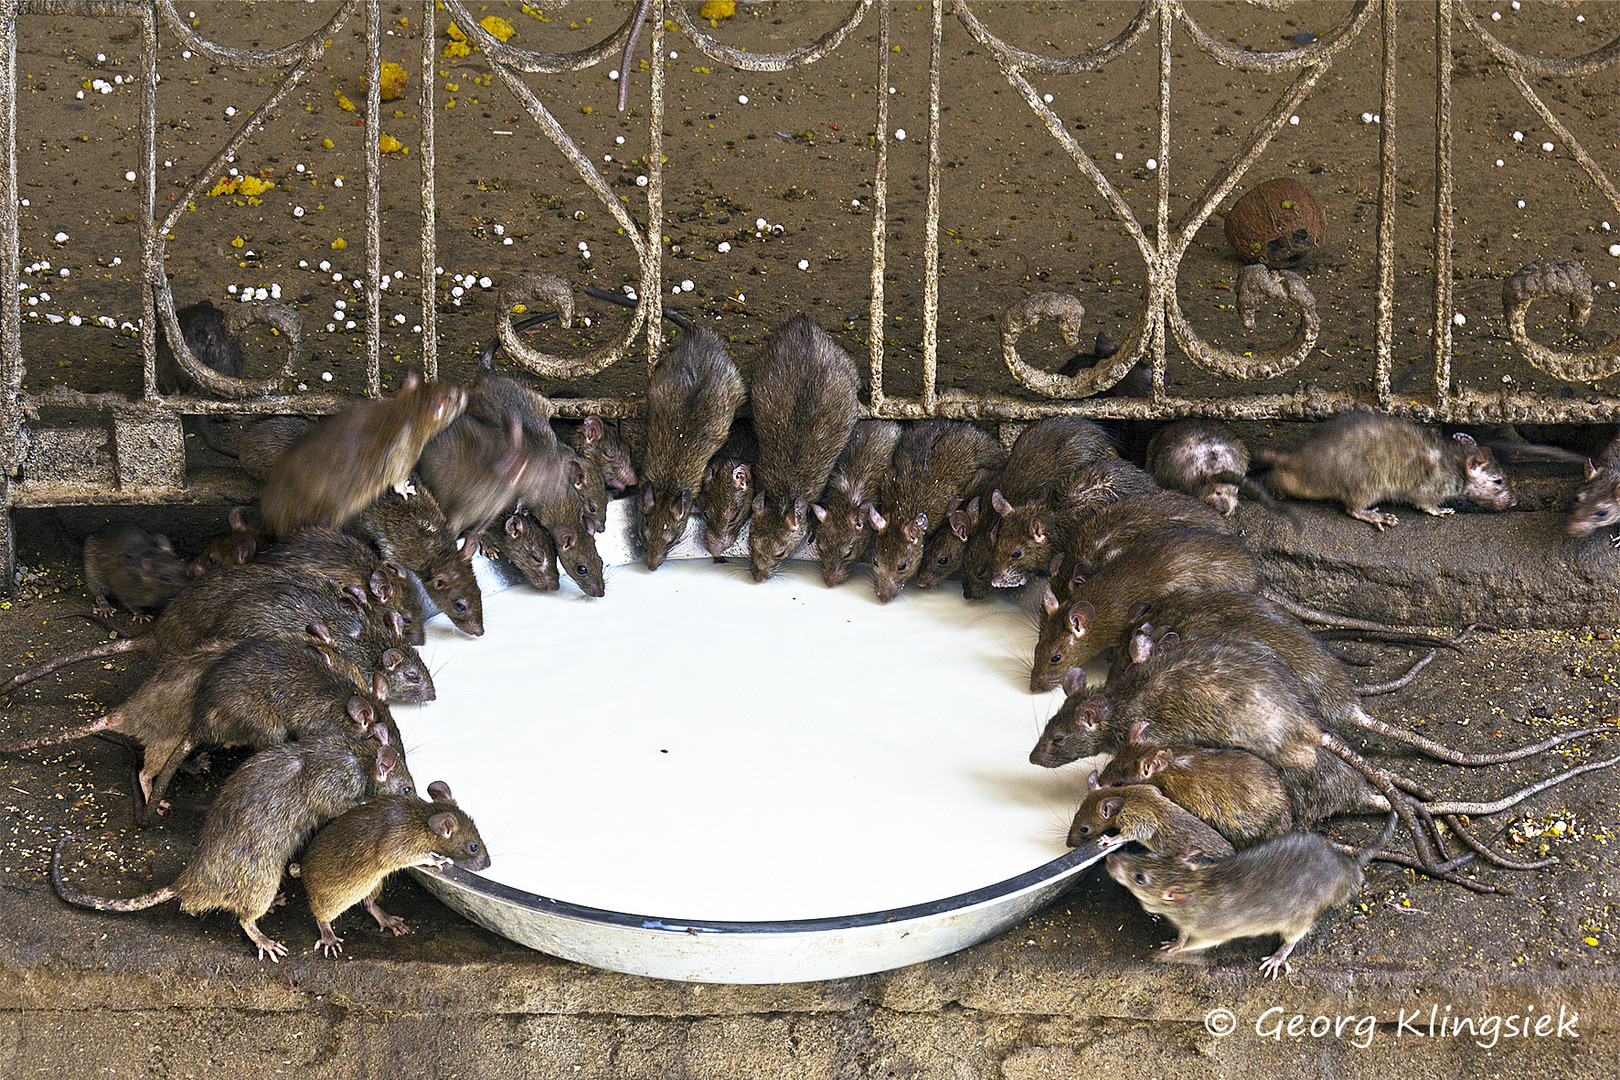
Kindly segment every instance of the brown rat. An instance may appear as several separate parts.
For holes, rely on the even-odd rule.
[[[1210,826],[1235,845],[1244,846],[1293,830],[1295,823],[1289,793],[1276,769],[1255,755],[1242,750],[1167,745],[1130,739],[1107,765],[1096,782],[1104,790],[1150,785],[1171,801]]]
[[[167,536],[150,533],[133,522],[123,521],[108,524],[92,532],[84,541],[84,572],[86,584],[94,599],[93,611],[105,619],[116,612],[106,597],[112,595],[130,611],[136,622],[150,621],[167,602],[182,591],[191,577],[189,569],[177,556]]]
[[[242,355],[238,344],[227,330],[225,314],[206,298],[176,311],[178,325],[186,346],[197,360],[218,373],[234,378],[240,378],[244,369]],[[167,333],[159,333],[157,337],[157,388],[162,394],[195,393],[199,390],[197,383],[179,364],[169,344]]]
[[[853,359],[823,330],[801,314],[773,333],[766,341],[751,373],[752,419],[760,453],[754,475],[757,488],[750,525],[749,548],[755,581],[770,579],[780,561],[791,556],[808,533],[811,505],[821,494],[836,461],[847,445],[858,407],[859,374]]]
[[[244,565],[270,546],[271,540],[268,534],[249,525],[244,507],[232,507],[228,515],[229,535],[213,542],[191,562],[190,567],[193,576],[198,576],[221,568]]]
[[[992,566],[997,530],[1003,516],[994,509],[999,491],[1001,501],[1030,513],[1053,507],[1078,470],[1102,458],[1118,455],[1108,436],[1098,425],[1078,417],[1056,417],[1041,421],[1025,430],[1015,442],[987,503],[981,506],[981,517],[964,555],[964,595],[970,599],[981,599],[989,595],[993,573]]]
[[[719,558],[735,543],[751,514],[755,492],[753,471],[757,462],[758,448],[751,424],[746,421],[736,421],[722,446],[706,466],[695,509],[703,522],[702,542],[712,557]]]
[[[417,493],[407,498],[391,491],[384,492],[354,520],[353,531],[373,541],[385,560],[397,562],[415,574],[430,599],[461,631],[477,637],[483,633],[481,590],[471,565],[478,546],[468,540],[458,543],[436,501],[423,484],[417,484]]]
[[[68,885],[62,874],[63,851],[71,838],[63,837],[52,854],[51,881],[61,899],[78,906],[107,911],[136,911],[176,898],[188,915],[220,909],[233,913],[263,959],[278,961],[286,946],[267,937],[255,924],[275,904],[286,864],[316,828],[355,805],[379,794],[411,795],[415,789],[397,751],[373,739],[342,735],[271,747],[250,757],[221,785],[202,828],[192,858],[172,884],[131,899],[114,899],[87,894]]]
[[[1088,793],[1077,809],[1066,841],[1072,849],[1089,844],[1094,850],[1105,851],[1133,841],[1156,853],[1176,853],[1192,846],[1213,857],[1232,854],[1233,846],[1217,831],[1165,795],[1159,788],[1144,784],[1110,787],[1098,785],[1098,773],[1093,769],[1088,779]]]
[[[315,424],[288,447],[266,477],[260,505],[269,531],[279,537],[310,523],[340,528],[388,488],[402,491],[424,445],[460,415],[466,404],[467,392],[444,383],[424,383],[413,373],[407,376],[399,393],[388,399],[357,401]]]
[[[549,528],[557,551],[557,565],[570,576],[586,595],[599,598],[605,594],[603,563],[591,532],[580,524],[564,523]]]
[[[1024,584],[1031,571],[1049,572],[1056,553],[1067,551],[1083,523],[1106,506],[1160,490],[1151,477],[1130,463],[1118,458],[1104,458],[1076,470],[1069,485],[1049,507],[1033,503],[1015,508],[995,491],[990,492],[992,507],[1002,518],[995,526],[991,574],[991,585],[1006,589]]]
[[[1316,426],[1306,443],[1291,451],[1260,451],[1255,458],[1272,466],[1267,482],[1280,493],[1298,498],[1340,500],[1348,514],[1381,530],[1399,522],[1395,515],[1371,509],[1377,502],[1403,501],[1437,517],[1455,512],[1440,504],[1461,496],[1495,511],[1513,507],[1517,501],[1492,453],[1461,433],[1447,440],[1406,420],[1369,412],[1342,412]]]
[[[515,567],[530,586],[542,591],[556,591],[560,586],[556,544],[551,534],[526,510],[518,509],[509,513],[497,527],[486,534],[485,541],[492,544],[499,556]]]
[[[1080,518],[1062,554],[1051,561],[1049,585],[1059,600],[1067,599],[1078,576],[1082,580],[1109,564],[1147,535],[1169,528],[1190,528],[1235,534],[1236,524],[1204,503],[1180,492],[1161,491],[1132,497],[1102,507]]]
[[[895,445],[891,470],[881,486],[880,513],[869,512],[875,532],[871,554],[876,596],[887,604],[922,567],[927,534],[948,526],[948,513],[958,509],[969,489],[1006,459],[1000,444],[979,426],[966,421],[928,420],[908,426]]]
[[[1081,666],[1118,642],[1135,603],[1152,602],[1179,590],[1252,591],[1260,584],[1254,560],[1235,538],[1221,533],[1192,529],[1169,529],[1150,534],[1070,592],[1069,600],[1059,601],[1049,589],[1045,601],[1046,614],[1036,646],[1030,684],[1034,693],[1054,688],[1068,669]]]
[[[412,645],[424,643],[423,613],[419,600],[409,581],[407,569],[398,562],[381,559],[371,545],[351,535],[320,526],[307,526],[292,534],[283,537],[258,557],[257,564],[264,572],[279,572],[292,578],[302,575],[329,584],[365,605],[398,612],[404,619],[404,636]]]
[[[1275,978],[1279,971],[1292,971],[1287,958],[1324,911],[1349,901],[1361,890],[1366,863],[1390,840],[1396,820],[1392,813],[1382,836],[1355,857],[1339,852],[1315,833],[1290,833],[1209,863],[1179,856],[1113,852],[1106,860],[1107,873],[1131,892],[1149,913],[1166,916],[1181,934],[1163,949],[1163,958],[1198,952],[1237,938],[1279,933],[1283,944],[1260,965],[1261,972]]]
[[[429,785],[430,803],[411,796],[380,796],[348,810],[324,826],[312,839],[298,866],[321,937],[316,945],[330,957],[341,953],[343,939],[336,936],[330,922],[359,901],[382,928],[398,935],[408,932],[404,920],[383,911],[376,902],[386,878],[396,871],[412,867],[446,868],[455,865],[474,872],[490,866],[490,855],[472,819],[457,807],[447,785],[438,780]]]
[[[553,420],[554,429],[559,430],[560,437],[601,474],[608,489],[620,493],[634,487],[639,480],[629,448],[619,433],[617,426],[596,415],[589,415],[576,422]]]
[[[646,409],[646,440],[637,499],[637,533],[649,571],[661,566],[670,548],[682,538],[704,479],[705,468],[727,439],[737,409],[747,395],[743,382],[722,341],[707,330],[690,331],[655,367],[648,381]]]
[[[890,474],[896,444],[902,429],[896,422],[881,420],[857,420],[849,441],[834,467],[822,494],[811,508],[816,518],[814,539],[824,584],[834,588],[848,578],[851,569],[873,543],[871,513]]]
[[[546,465],[525,451],[525,435],[519,417],[509,416],[501,424],[488,424],[465,413],[427,443],[417,463],[417,471],[444,514],[451,534],[464,540],[476,538],[491,523],[516,504],[524,491],[524,480],[531,467],[543,469]],[[561,472],[560,460],[548,466]]]
[[[1590,458],[1585,461],[1584,481],[1577,491],[1566,527],[1567,534],[1574,536],[1581,536],[1620,522],[1620,438],[1616,438],[1603,452],[1595,465]],[[1620,546],[1620,533],[1610,537],[1611,543]]]
[[[1302,524],[1293,510],[1278,503],[1263,487],[1248,479],[1250,456],[1246,444],[1226,425],[1207,419],[1187,419],[1172,423],[1155,434],[1147,448],[1146,467],[1161,487],[1182,492],[1208,503],[1228,518],[1237,511],[1240,490],[1274,511],[1289,515],[1297,530]]]

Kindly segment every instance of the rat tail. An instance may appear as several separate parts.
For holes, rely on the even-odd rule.
[[[1569,779],[1582,774],[1613,766],[1620,762],[1620,756],[1576,766],[1518,790],[1490,803],[1464,802],[1433,802],[1425,805],[1425,809],[1434,816],[1442,816],[1458,814],[1476,816],[1494,814],[1511,807],[1531,796],[1558,785]]]
[[[115,722],[114,714],[109,713],[85,724],[59,732],[26,740],[0,745],[0,753],[12,754],[71,741],[97,734],[112,728]]]
[[[1355,860],[1359,868],[1364,869],[1373,858],[1377,857],[1388,844],[1392,838],[1397,826],[1399,817],[1397,811],[1391,810],[1388,816],[1384,830],[1378,839],[1355,855]]]
[[[1461,636],[1454,638],[1443,638],[1427,634],[1401,632],[1385,624],[1324,612],[1303,606],[1286,595],[1274,589],[1261,589],[1261,595],[1300,620],[1334,628],[1366,631],[1378,635],[1401,635],[1383,637],[1387,640],[1418,644],[1461,651]]]
[[[142,910],[177,897],[177,893],[172,885],[141,896],[125,899],[103,897],[78,890],[67,884],[62,877],[61,866],[64,849],[71,840],[72,836],[64,836],[54,847],[50,868],[50,878],[57,894],[65,901],[74,905],[91,909],[123,912]]]
[[[1265,506],[1270,510],[1287,518],[1292,525],[1296,534],[1304,532],[1304,522],[1297,509],[1292,505],[1279,501],[1265,485],[1246,476],[1235,476],[1233,481],[1242,493]]]
[[[144,649],[149,635],[139,637],[118,639],[73,652],[60,655],[42,664],[15,675],[0,687],[0,695],[8,694],[19,686],[67,666],[83,661]]]

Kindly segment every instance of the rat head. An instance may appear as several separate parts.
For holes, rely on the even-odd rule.
[[[917,579],[918,588],[932,588],[961,567],[971,530],[977,518],[979,498],[975,498],[948,512],[946,518],[946,527],[934,530],[925,544]]]
[[[586,595],[596,597],[605,595],[603,564],[591,533],[576,523],[563,523],[552,528],[551,533],[557,552],[558,566],[569,575]]]
[[[1122,845],[1133,838],[1122,835],[1117,818],[1126,803],[1124,789],[1099,786],[1099,773],[1094,769],[1088,776],[1088,792],[1076,812],[1067,836],[1067,845],[1072,848],[1087,846],[1094,852],[1105,852]]]
[[[1001,517],[996,531],[991,566],[992,586],[1005,588],[1021,586],[1027,579],[1029,570],[1046,566],[1050,559],[1056,524],[1055,513],[1037,503],[1012,506],[997,489],[991,493],[992,504]]]
[[[698,511],[704,523],[702,538],[705,549],[717,559],[735,542],[752,512],[754,493],[752,469],[748,464],[739,460],[710,463],[706,469],[703,483],[698,496]]]
[[[1041,736],[1029,757],[1032,764],[1048,768],[1055,768],[1092,755],[1104,749],[1103,726],[1111,712],[1106,699],[1099,694],[1087,696],[1085,675],[1083,669],[1075,668],[1064,675],[1063,686],[1068,697],[1048,721]]]
[[[773,576],[780,562],[791,556],[807,533],[809,516],[808,504],[803,498],[784,508],[773,506],[762,493],[755,495],[750,523],[749,549],[754,580],[761,583]]]
[[[1509,487],[1504,473],[1491,451],[1487,448],[1479,447],[1472,438],[1463,433],[1457,433],[1452,437],[1468,450],[1464,465],[1466,484],[1463,494],[1474,502],[1494,510],[1505,510],[1516,505],[1517,499]]]
[[[447,784],[442,781],[434,781],[428,788],[434,812],[427,818],[427,826],[432,838],[432,853],[439,857],[439,866],[448,861],[469,871],[485,870],[491,862],[487,848],[471,818],[457,807]]]
[[[479,548],[476,540],[462,540],[459,553],[437,557],[425,567],[421,581],[431,600],[462,632],[475,636],[483,635],[481,591],[473,571],[472,560]]]
[[[387,699],[404,703],[419,703],[435,700],[436,689],[424,663],[416,650],[401,638],[382,648],[375,667],[387,681]]]
[[[886,603],[893,599],[909,580],[918,573],[922,562],[929,522],[927,513],[919,513],[906,520],[887,519],[873,510],[871,518],[876,534],[873,543],[872,561],[876,593],[880,601]]]
[[[1159,744],[1145,741],[1141,736],[1145,725],[1140,721],[1133,725],[1130,737],[1109,762],[1103,771],[1099,782],[1103,788],[1146,784],[1175,762],[1175,751]]]
[[[656,570],[666,558],[670,549],[684,536],[694,500],[691,490],[657,486],[651,481],[644,481],[640,486],[636,501],[639,512],[638,529],[643,548],[644,561],[649,570]]]
[[[616,492],[623,492],[637,483],[637,476],[628,448],[621,439],[616,428],[598,416],[591,415],[584,418],[579,427],[576,441],[584,456],[596,465],[602,476],[606,487]]]
[[[1066,603],[1058,602],[1049,591],[1045,599],[1046,614],[1036,646],[1030,684],[1032,692],[1044,692],[1056,687],[1070,668],[1078,667],[1100,651],[1088,636],[1096,615],[1094,605],[1083,599],[1072,599]]]
[[[530,586],[542,591],[556,591],[560,586],[556,547],[551,533],[525,511],[519,510],[508,514],[501,526],[497,541],[501,554],[512,563]]]
[[[421,418],[426,433],[419,435],[423,442],[444,429],[466,409],[467,393],[464,388],[441,382],[423,382],[415,371],[406,374],[396,399]]]
[[[381,722],[374,722],[357,739],[362,749],[362,760],[369,760],[368,779],[368,798],[378,795],[398,795],[415,797],[416,789],[400,749],[393,744],[387,725]]]
[[[1182,855],[1157,855],[1145,852],[1117,851],[1106,856],[1105,865],[1109,876],[1127,889],[1150,914],[1169,915],[1191,897],[1192,891],[1188,886],[1192,868],[1182,861]]]
[[[815,518],[814,539],[824,583],[829,587],[835,587],[847,580],[852,566],[871,546],[875,534],[872,524],[873,516],[882,521],[882,517],[868,500],[853,505],[845,491],[835,489],[830,485],[820,501],[810,507]]]
[[[565,479],[577,507],[581,521],[590,533],[599,533],[605,530],[607,495],[602,472],[586,458],[576,454],[570,454],[565,463]]]
[[[962,561],[964,597],[968,599],[983,599],[989,596],[991,589],[992,567],[997,536],[994,527],[997,521],[988,517],[974,525],[966,544]]]
[[[1199,496],[1201,500],[1223,515],[1229,517],[1235,514],[1239,504],[1238,485],[1238,478],[1226,473],[1222,473],[1208,478]]]
[[[1582,536],[1620,521],[1620,475],[1608,468],[1600,469],[1587,459],[1584,481],[1576,493],[1575,502],[1566,526],[1569,535]]]

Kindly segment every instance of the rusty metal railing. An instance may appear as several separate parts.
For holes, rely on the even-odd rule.
[[[890,53],[898,52],[895,8],[875,0],[838,4],[832,26],[806,43],[776,52],[744,49],[695,14],[696,5],[654,0],[649,43],[644,204],[621,197],[533,83],[531,76],[583,75],[616,62],[630,36],[636,4],[575,5],[614,27],[598,40],[571,51],[550,52],[500,39],[463,0],[416,0],[403,6],[417,29],[418,205],[387,210],[384,169],[411,169],[379,153],[384,30],[380,0],[341,0],[301,39],[270,49],[228,47],[202,34],[171,0],[0,0],[0,541],[10,567],[13,506],[178,502],[218,497],[231,483],[201,482],[186,471],[180,418],[186,415],[327,412],[343,395],[317,391],[288,392],[314,336],[291,305],[243,302],[233,321],[273,326],[287,357],[266,378],[223,377],[197,360],[179,333],[168,243],[187,208],[197,203],[251,139],[282,120],[344,29],[363,36],[364,275],[359,391],[383,391],[382,233],[420,225],[414,356],[430,376],[438,372],[441,353],[437,127],[441,29],[450,22],[597,202],[635,254],[635,313],[590,347],[566,355],[544,351],[510,325],[512,308],[541,301],[568,311],[574,289],[563,274],[512,274],[499,287],[499,318],[495,328],[513,364],[548,380],[579,380],[585,396],[561,403],[565,416],[592,411],[633,418],[635,394],[596,394],[591,379],[637,352],[650,364],[660,354],[663,327],[653,313],[667,291],[665,193],[671,45],[740,73],[815,72],[829,58],[856,55],[877,88],[870,124],[871,219],[866,309],[871,415],[1024,421],[1059,414],[1135,418],[1196,414],[1231,418],[1313,417],[1358,403],[1434,421],[1592,421],[1620,417],[1620,399],[1597,384],[1620,372],[1620,350],[1555,348],[1532,338],[1532,306],[1539,299],[1568,302],[1569,323],[1558,323],[1556,302],[1533,311],[1566,331],[1609,304],[1584,261],[1614,257],[1600,249],[1540,251],[1500,277],[1503,352],[1565,386],[1518,386],[1505,374],[1500,386],[1470,382],[1459,369],[1454,245],[1459,241],[1456,176],[1484,166],[1471,146],[1464,162],[1453,107],[1454,61],[1460,54],[1488,56],[1486,76],[1502,80],[1554,137],[1599,206],[1620,217],[1612,144],[1594,152],[1563,110],[1548,104],[1548,82],[1578,82],[1588,92],[1613,96],[1620,36],[1569,60],[1532,56],[1509,44],[1464,0],[1355,0],[1344,5],[1254,0],[1254,18],[1279,9],[1333,24],[1283,49],[1253,49],[1211,30],[1213,8],[1176,0],[1046,6],[1055,25],[1084,11],[1119,28],[1098,45],[1068,54],[1028,51],[997,33],[998,6],[981,0],[930,0],[922,29],[928,59],[925,206],[915,395],[892,394]],[[57,386],[29,392],[20,297],[17,46],[39,17],[93,17],[135,23],[140,36],[140,125],[127,137],[139,145],[141,390],[138,395]],[[1012,92],[1112,218],[1095,227],[1122,240],[1144,287],[1120,286],[1106,298],[1117,304],[1124,294],[1135,312],[1116,352],[1077,374],[1057,374],[1020,350],[1056,353],[1053,323],[1072,352],[1079,344],[1087,304],[1104,298],[1021,282],[1009,289],[993,319],[1010,384],[971,392],[941,386],[942,207],[955,174],[942,166],[942,152],[975,134],[946,124],[942,85],[955,64]],[[1346,328],[1306,275],[1226,264],[1233,303],[1225,306],[1249,328],[1292,323],[1286,341],[1233,347],[1207,311],[1192,314],[1182,294],[1199,236],[1334,75],[1377,96],[1376,245],[1364,267],[1376,293],[1372,326]],[[162,214],[158,213],[158,87],[165,47],[195,52],[221,69],[264,73],[271,87]],[[1101,154],[1112,121],[1107,111],[1083,134],[1058,114],[1042,80],[1083,88],[1126,63],[1150,63],[1157,75],[1151,219],[1138,215],[1124,179]],[[1178,194],[1183,159],[1173,114],[1189,64],[1220,65],[1245,80],[1281,80],[1259,120],[1237,133],[1191,199]],[[1403,258],[1425,269],[1425,378],[1397,387],[1397,332],[1414,302],[1398,283]],[[1397,214],[1411,182],[1404,153],[1433,141],[1431,236],[1402,240]],[[1336,384],[1305,377],[1328,335],[1369,334],[1368,357]],[[204,393],[165,396],[157,387],[158,332]],[[1433,96],[1415,95],[1400,79],[1405,68],[1433,62]],[[1146,395],[1109,393],[1139,363],[1152,372]],[[1184,367],[1198,375],[1199,390],[1174,393],[1169,373]],[[1376,51],[1376,62],[1340,70],[1355,50]],[[1434,113],[1432,137],[1406,117]]]

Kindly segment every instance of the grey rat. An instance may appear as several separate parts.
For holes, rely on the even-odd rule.
[[[51,880],[60,898],[74,905],[107,911],[136,911],[178,898],[185,913],[195,914],[222,909],[234,914],[262,958],[278,962],[286,947],[264,935],[256,922],[274,906],[287,863],[317,827],[355,805],[379,794],[411,795],[415,788],[397,751],[373,739],[342,735],[271,747],[250,757],[221,785],[202,828],[192,858],[172,884],[131,899],[98,897],[69,886],[62,875],[62,856],[70,837],[64,837],[53,850]]]
[[[629,448],[619,433],[617,426],[596,415],[589,415],[574,423],[553,419],[553,426],[561,438],[602,475],[607,489],[621,493],[633,487],[638,483],[638,475]]]
[[[981,599],[989,595],[993,573],[992,566],[997,530],[1004,516],[994,509],[999,491],[1000,501],[1024,514],[1053,507],[1078,470],[1102,458],[1118,455],[1104,429],[1089,421],[1075,417],[1057,417],[1043,420],[1019,434],[994,485],[989,503],[981,506],[981,516],[964,554],[964,595],[970,599]],[[1021,522],[1014,522],[1013,528],[1023,527]]]
[[[1247,477],[1251,457],[1246,444],[1226,425],[1210,419],[1185,419],[1171,424],[1156,433],[1147,447],[1146,467],[1160,486],[1200,498],[1228,518],[1237,511],[1240,490],[1273,510],[1289,517],[1297,530],[1303,526],[1294,510],[1277,502],[1267,490]]]
[[[1620,522],[1620,436],[1604,449],[1595,465],[1590,458],[1585,460],[1583,484],[1578,488],[1566,527],[1567,534],[1574,536],[1582,536]],[[1610,537],[1611,544],[1620,546],[1620,533]]]
[[[342,952],[342,939],[335,935],[330,922],[358,902],[363,904],[381,928],[398,935],[408,932],[404,920],[383,911],[376,902],[387,876],[410,867],[448,868],[453,865],[475,872],[490,866],[490,856],[475,823],[456,804],[447,785],[437,780],[429,785],[429,803],[412,796],[380,796],[348,810],[324,826],[313,838],[299,861],[299,870],[320,935],[317,947],[332,957]]]
[[[1391,838],[1397,819],[1392,812],[1381,837],[1356,856],[1344,855],[1315,833],[1290,833],[1207,864],[1195,857],[1114,852],[1105,859],[1108,874],[1127,888],[1149,913],[1166,916],[1178,929],[1180,937],[1163,948],[1165,958],[1201,951],[1237,938],[1279,933],[1283,944],[1259,966],[1262,973],[1275,978],[1280,971],[1292,971],[1287,957],[1325,911],[1346,903],[1361,891],[1366,864]]]
[[[236,506],[228,513],[229,535],[213,542],[190,563],[192,576],[198,576],[226,567],[246,564],[272,545],[268,534],[249,525],[244,507]]]
[[[808,533],[811,504],[819,497],[837,460],[847,444],[856,417],[860,379],[854,360],[821,328],[801,314],[773,333],[766,341],[751,373],[752,419],[760,453],[754,475],[757,489],[750,521],[749,549],[754,579],[761,582],[772,576],[781,560],[790,557]]]
[[[483,633],[481,591],[471,564],[478,545],[465,539],[459,543],[434,498],[422,483],[415,494],[407,498],[391,491],[384,492],[350,524],[354,532],[371,540],[386,560],[397,562],[413,572],[432,601],[461,631],[477,637]]]
[[[324,524],[339,529],[388,488],[402,491],[424,445],[460,415],[467,402],[466,390],[441,383],[426,383],[413,373],[407,376],[401,390],[391,398],[357,401],[316,423],[288,447],[268,473],[261,496],[261,508],[268,529],[274,536],[285,536],[305,524]]]
[[[909,425],[895,445],[891,474],[883,481],[880,503],[882,513],[869,512],[875,532],[871,557],[876,595],[884,604],[893,599],[922,566],[927,534],[947,526],[947,514],[959,507],[970,488],[1007,458],[1001,445],[979,426],[965,421],[931,420]]]
[[[304,575],[329,584],[369,606],[373,605],[399,612],[404,618],[404,637],[413,645],[424,643],[423,612],[415,591],[411,588],[406,567],[396,561],[381,559],[374,548],[359,538],[323,526],[307,526],[275,542],[257,558],[257,565],[265,572]]]
[[[1436,517],[1455,512],[1441,504],[1461,496],[1492,510],[1506,510],[1518,502],[1492,453],[1461,432],[1449,441],[1405,419],[1362,411],[1343,412],[1317,425],[1305,443],[1292,451],[1259,451],[1255,459],[1273,467],[1266,481],[1279,493],[1297,498],[1337,500],[1349,515],[1381,530],[1399,522],[1395,515],[1371,509],[1381,501],[1404,501]]]
[[[682,538],[704,479],[705,468],[726,441],[737,409],[747,395],[742,378],[719,337],[701,328],[686,334],[673,350],[660,359],[648,380],[646,410],[646,440],[636,501],[638,534],[647,568],[654,571],[664,561],[670,548]]]
[[[167,602],[182,591],[191,578],[189,568],[178,558],[167,536],[150,533],[133,522],[121,521],[102,526],[85,538],[83,546],[85,581],[94,599],[93,611],[105,619],[116,612],[106,597],[112,595],[130,611],[136,622],[150,621]]]
[[[464,541],[476,539],[486,527],[516,504],[524,491],[525,478],[532,467],[545,467],[525,452],[525,435],[519,417],[509,416],[500,424],[490,424],[465,413],[427,443],[418,461],[416,469],[445,516],[450,533]],[[550,466],[560,470],[560,463]]]
[[[754,494],[754,469],[757,463],[758,447],[751,424],[746,421],[735,421],[726,440],[706,466],[695,509],[703,523],[702,544],[718,560],[737,539],[752,513]]]
[[[1235,534],[1237,525],[1206,504],[1180,492],[1162,491],[1128,498],[1099,508],[1079,519],[1061,554],[1053,557],[1048,583],[1059,600],[1067,600],[1077,576],[1082,580],[1112,562],[1146,536],[1170,528],[1188,528]]]
[[[881,496],[882,487],[892,475],[894,452],[902,431],[900,424],[884,420],[857,420],[849,441],[830,474],[825,488],[811,509],[816,518],[814,540],[823,580],[828,587],[835,587],[847,579],[851,569],[874,542],[871,513]]]
[[[239,345],[227,330],[224,313],[209,300],[203,299],[176,311],[178,325],[186,346],[198,361],[222,375],[239,379],[243,370],[243,360]],[[196,393],[199,389],[197,383],[179,364],[170,346],[167,333],[158,333],[156,358],[157,389],[163,394]]]

